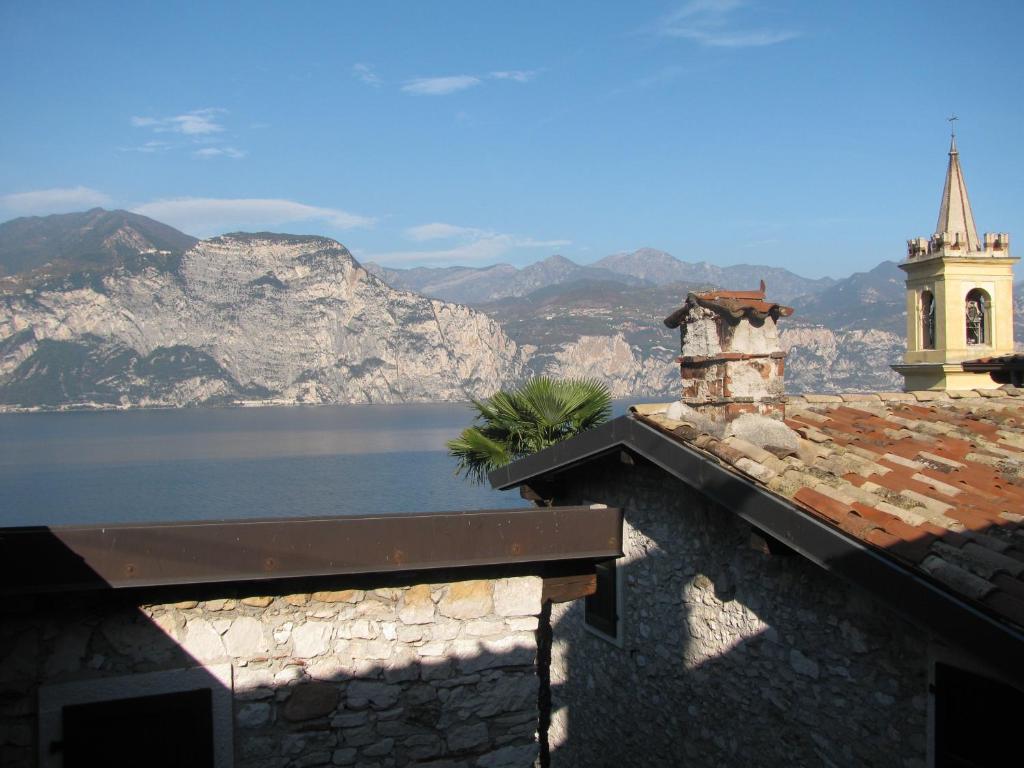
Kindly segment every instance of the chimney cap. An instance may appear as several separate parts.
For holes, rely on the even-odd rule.
[[[761,321],[770,316],[774,321],[781,317],[789,317],[793,312],[793,308],[765,300],[765,283],[761,279],[759,290],[743,291],[712,290],[698,293],[689,292],[685,304],[664,319],[664,324],[671,329],[679,326],[688,310],[694,306],[701,306],[715,311],[731,320],[737,321],[745,317],[749,320]]]

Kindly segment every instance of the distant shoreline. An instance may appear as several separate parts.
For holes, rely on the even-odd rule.
[[[262,401],[236,401],[228,403],[199,403],[183,405],[117,405],[94,403],[82,403],[57,406],[33,406],[29,407],[0,405],[0,416],[11,414],[69,413],[161,411],[185,411],[203,409],[252,409],[286,407],[315,408],[344,406],[348,407],[389,406],[399,407],[417,405],[461,405],[470,408],[471,400],[418,400],[395,402],[379,402],[373,403],[361,402],[309,403],[290,401],[260,400]],[[626,397],[613,399],[613,405],[630,405],[643,400],[662,402],[669,402],[673,397],[664,395],[637,393]]]
[[[470,404],[470,400],[415,400],[396,402],[328,402],[312,403],[277,400],[265,400],[261,401],[238,401],[227,403],[196,403],[181,405],[121,405],[94,403],[78,403],[56,406],[18,406],[0,405],[0,414],[60,413],[107,412],[130,412],[146,410],[190,410],[210,408],[223,409],[249,409],[279,407],[304,407],[309,408],[347,406],[394,406],[443,404],[447,405]]]

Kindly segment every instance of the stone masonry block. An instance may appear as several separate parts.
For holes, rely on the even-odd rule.
[[[456,619],[468,619],[479,618],[487,615],[493,611],[492,583],[485,579],[451,583],[447,593],[438,604],[438,610],[442,615]]]
[[[541,611],[542,578],[535,576],[521,577],[495,580],[493,591],[494,611],[501,616],[537,616]]]
[[[334,603],[344,602],[347,603],[355,603],[363,600],[364,592],[360,590],[339,590],[335,591],[320,591],[312,593],[312,600],[321,602]]]
[[[488,739],[488,729],[486,723],[477,723],[472,725],[451,728],[447,734],[446,740],[449,751],[460,752],[476,748],[486,743]]]
[[[185,651],[200,661],[208,661],[220,658],[225,656],[225,648],[220,635],[207,620],[199,618],[190,620],[186,626],[185,640],[182,644]]]
[[[305,683],[296,687],[286,702],[283,712],[284,718],[294,722],[308,720],[325,716],[333,712],[339,703],[340,695],[338,687],[329,683]]]
[[[369,705],[375,709],[385,709],[392,706],[397,702],[401,692],[401,686],[378,682],[357,680],[350,683],[348,687],[348,706],[352,709],[362,709]]]
[[[403,603],[398,613],[399,618],[404,624],[413,625],[430,623],[434,617],[434,604],[431,598],[431,591],[429,585],[417,585],[405,591]]]
[[[223,637],[228,654],[234,657],[247,658],[267,652],[269,648],[262,623],[253,617],[238,617],[231,625]]]
[[[453,643],[452,649],[458,661],[459,670],[464,674],[470,674],[485,669],[533,664],[536,656],[536,644],[529,635],[512,635],[492,641],[479,642],[471,640],[458,640]]]
[[[332,624],[325,622],[309,621],[295,628],[292,632],[293,651],[295,656],[299,658],[311,658],[325,654],[330,646]]]

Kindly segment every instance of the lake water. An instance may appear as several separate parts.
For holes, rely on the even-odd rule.
[[[414,405],[241,408],[14,414],[0,414],[0,526],[396,513],[528,506],[515,491],[501,493],[454,476],[455,465],[443,445],[473,420],[467,404],[418,404]]]

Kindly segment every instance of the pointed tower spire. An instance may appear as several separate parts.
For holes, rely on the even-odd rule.
[[[969,201],[965,182],[959,159],[954,130],[951,137],[948,166],[935,234],[937,236],[945,235],[946,242],[951,246],[957,243],[964,252],[973,252],[982,250]]]

